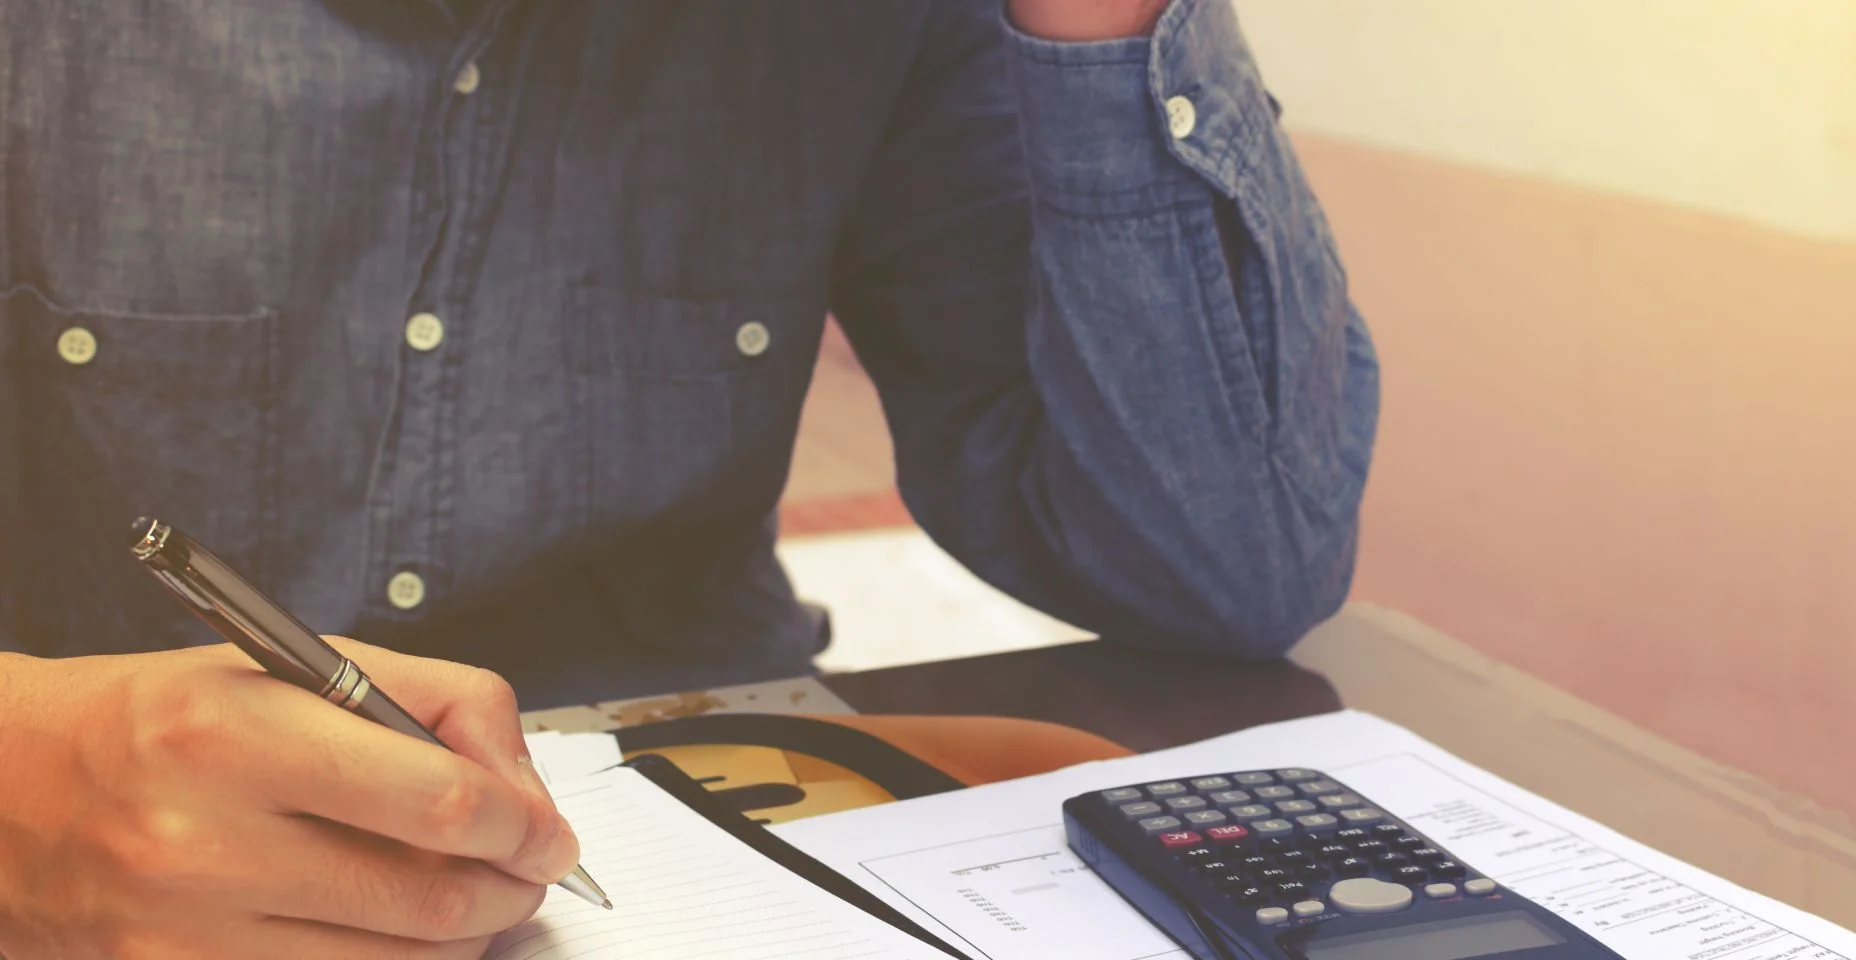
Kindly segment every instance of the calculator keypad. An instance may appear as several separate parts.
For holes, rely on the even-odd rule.
[[[1101,791],[1100,796],[1150,839],[1163,845],[1178,862],[1235,903],[1258,910],[1258,918],[1312,918],[1345,906],[1352,890],[1391,890],[1375,884],[1396,885],[1428,900],[1491,895],[1498,891],[1493,881],[1477,877],[1430,842],[1317,770],[1287,769],[1212,775]]]

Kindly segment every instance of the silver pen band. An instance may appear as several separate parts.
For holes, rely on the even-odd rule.
[[[371,690],[371,683],[361,669],[350,660],[344,659],[336,674],[320,693],[323,698],[347,710],[354,710],[365,698]]]

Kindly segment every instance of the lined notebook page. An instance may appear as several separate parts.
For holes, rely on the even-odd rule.
[[[613,900],[612,912],[593,906],[558,888],[551,888],[536,917],[496,938],[485,960],[835,960],[947,960],[946,955],[848,904],[779,866],[682,805],[635,770],[621,768],[550,787],[582,845],[582,864]]]

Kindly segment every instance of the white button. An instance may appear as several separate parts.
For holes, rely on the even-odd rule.
[[[750,357],[760,355],[766,351],[770,344],[770,334],[766,326],[759,322],[748,322],[738,329],[736,339],[737,348],[743,354]]]
[[[1471,879],[1463,885],[1464,891],[1469,894],[1480,896],[1487,895],[1495,891],[1496,885],[1494,881],[1486,878]]]
[[[1192,102],[1184,96],[1175,96],[1168,99],[1165,104],[1169,130],[1174,139],[1184,139],[1192,133],[1196,126],[1196,110]]]
[[[394,575],[388,582],[387,591],[389,602],[398,609],[410,610],[422,604],[425,594],[425,585],[421,577],[409,571],[403,571]]]
[[[70,364],[79,365],[87,364],[96,356],[98,344],[95,336],[84,327],[72,327],[62,333],[57,342],[57,349],[60,356]]]
[[[1363,877],[1342,880],[1332,886],[1328,893],[1329,901],[1344,912],[1355,914],[1374,914],[1396,912],[1410,906],[1414,898],[1410,888],[1370,878]]]
[[[1280,907],[1266,907],[1258,910],[1256,914],[1256,919],[1260,924],[1269,925],[1284,923],[1289,919],[1288,911]]]
[[[1434,899],[1443,899],[1455,896],[1457,892],[1455,884],[1444,882],[1430,884],[1424,887],[1425,894]]]
[[[1320,915],[1326,911],[1325,904],[1317,900],[1309,900],[1295,903],[1292,908],[1295,916],[1299,918],[1306,918]]]
[[[473,61],[465,64],[454,80],[454,88],[457,93],[464,95],[470,95],[478,88],[481,78],[481,71]]]
[[[421,313],[414,316],[407,322],[405,334],[406,342],[415,349],[424,352],[434,349],[442,342],[444,335],[444,327],[442,321],[435,315],[428,313]]]

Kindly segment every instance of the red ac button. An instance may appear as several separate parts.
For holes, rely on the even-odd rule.
[[[1203,840],[1199,833],[1192,831],[1171,831],[1159,834],[1159,838],[1167,848],[1173,848],[1193,846],[1200,844]]]

